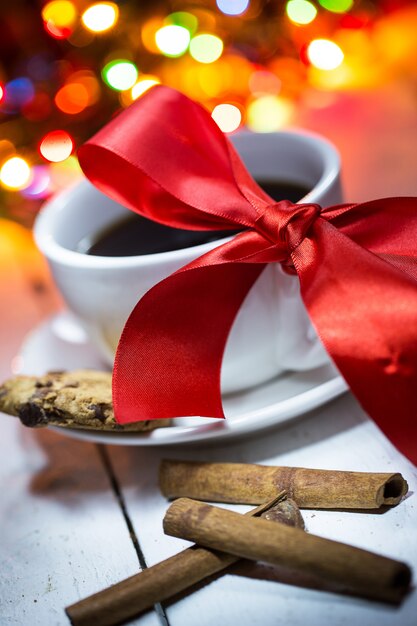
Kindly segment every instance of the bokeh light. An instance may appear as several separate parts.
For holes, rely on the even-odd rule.
[[[156,76],[148,75],[142,75],[138,81],[131,89],[131,99],[135,100],[155,85],[160,83],[160,80]]]
[[[70,0],[55,0],[48,3],[42,8],[42,17],[45,22],[52,22],[57,28],[67,27],[71,26],[74,22],[77,16],[76,8]]]
[[[319,0],[319,4],[324,8],[332,12],[339,13],[343,13],[349,11],[353,6],[355,0]]]
[[[87,89],[83,84],[76,82],[63,86],[57,93],[55,97],[55,103],[58,108],[65,113],[70,114],[77,114],[84,110],[89,105],[89,97]]]
[[[275,131],[289,124],[293,111],[293,104],[289,101],[278,96],[268,95],[259,98],[251,102],[247,109],[247,124],[250,129],[256,132],[270,132]]]
[[[72,30],[68,28],[59,28],[54,25],[53,22],[44,22],[44,25],[47,32],[54,38],[59,40],[63,39],[67,39],[71,34]]]
[[[227,15],[234,16],[243,14],[247,9],[249,5],[249,0],[216,0],[217,6],[221,12]]]
[[[23,158],[30,170],[31,182],[17,193],[7,193],[2,189],[2,213],[30,226],[39,204],[37,200],[70,184],[80,173],[72,141],[78,145],[85,141],[123,108],[127,107],[155,85],[161,84],[178,89],[210,111],[215,121],[225,133],[233,132],[245,125],[255,132],[274,131],[293,123],[304,124],[306,111],[322,110],[323,115],[342,115],[336,104],[349,92],[365,98],[367,92],[407,81],[414,86],[417,80],[417,4],[409,0],[356,0],[287,0],[269,3],[259,0],[215,0],[211,2],[175,2],[147,3],[131,0],[35,0],[28,11],[25,2],[6,2],[6,59],[0,71],[0,112],[4,116],[0,144],[0,166],[13,157]],[[69,150],[62,144],[56,154],[63,161],[47,162],[52,153],[49,144],[43,145],[43,156],[38,152],[46,134],[53,129],[65,129],[71,138]]]
[[[136,83],[138,76],[138,71],[136,66],[128,60],[118,59],[119,60],[114,60],[105,65],[102,71],[102,77],[106,84],[113,89],[119,91],[123,91],[131,88]]]
[[[48,3],[42,8],[42,18],[44,22],[45,29],[56,39],[65,39],[71,34],[73,25],[77,17],[77,11],[73,3],[68,0],[55,0]]]
[[[316,7],[312,3],[307,0],[290,0],[286,6],[286,12],[290,20],[296,24],[300,25],[304,25],[309,24],[315,19],[317,15],[317,11]]]
[[[223,43],[221,39],[213,34],[200,34],[193,37],[190,43],[190,55],[197,61],[201,63],[212,63],[220,57],[223,51]]]
[[[118,20],[119,12],[118,6],[112,2],[101,2],[94,4],[87,8],[82,15],[81,20],[84,26],[91,32],[98,33],[106,32],[115,26]]]
[[[5,161],[0,170],[0,182],[5,187],[12,190],[19,190],[28,186],[31,181],[31,170],[29,165],[26,160],[18,156],[14,156]]]
[[[190,43],[190,33],[188,29],[178,25],[172,24],[159,28],[155,34],[155,40],[157,47],[162,54],[169,57],[178,57],[184,54],[187,50]]]
[[[51,179],[48,166],[44,165],[39,166],[34,166],[32,169],[32,176],[30,184],[25,188],[21,192],[23,196],[29,199],[39,199],[47,197],[51,191],[50,187]]]
[[[71,154],[74,148],[74,142],[69,133],[63,130],[55,130],[46,134],[41,141],[39,148],[40,153],[47,161],[54,162],[61,162],[68,158]]]
[[[68,84],[77,84],[81,85],[86,89],[88,96],[88,106],[95,104],[99,100],[101,91],[100,84],[94,72],[90,70],[85,69],[72,73],[68,80]]]
[[[332,70],[338,67],[343,62],[344,56],[343,52],[339,46],[335,42],[325,39],[315,39],[307,46],[307,56],[312,65],[321,70]]]
[[[240,109],[236,106],[232,104],[224,103],[225,104],[220,104],[215,107],[212,112],[212,117],[219,127],[223,132],[228,133],[232,132],[238,129],[241,123],[242,119],[242,115]]]
[[[4,101],[7,107],[14,109],[18,109],[20,108],[32,100],[35,94],[34,86],[31,80],[26,77],[19,77],[10,81],[6,84]]]

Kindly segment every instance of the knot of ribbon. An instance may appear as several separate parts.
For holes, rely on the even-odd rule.
[[[312,322],[324,346],[362,406],[388,436],[412,461],[417,462],[417,221],[417,198],[386,198],[361,204],[322,208],[314,204],[293,204],[286,200],[274,202],[252,179],[231,145],[204,108],[172,89],[158,85],[124,111],[79,149],[79,159],[85,175],[104,193],[140,214],[173,227],[195,230],[243,230],[238,235],[197,259],[154,286],[139,301],[127,321],[117,349],[113,375],[113,398],[116,420],[123,423],[160,418],[195,415],[224,417],[220,389],[220,371],[223,352],[232,324],[247,293],[268,263],[278,262],[299,277],[301,295]]]
[[[321,207],[316,204],[294,204],[286,200],[271,204],[266,206],[264,211],[259,215],[254,224],[254,229],[260,234],[269,242],[276,245],[289,258],[291,254],[303,240],[312,225],[321,212]]]

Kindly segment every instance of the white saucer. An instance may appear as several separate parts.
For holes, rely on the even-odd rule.
[[[256,433],[295,418],[331,400],[347,390],[347,384],[331,364],[305,372],[289,372],[255,388],[231,395],[224,399],[225,420],[191,417],[175,419],[172,427],[158,429],[146,434],[132,433],[87,431],[57,427],[49,427],[64,435],[82,440],[108,444],[146,446],[164,446],[233,438]],[[15,373],[28,374],[42,374],[51,370],[85,368],[106,369],[84,332],[70,314],[64,312],[52,318],[36,329],[27,337],[15,362]]]

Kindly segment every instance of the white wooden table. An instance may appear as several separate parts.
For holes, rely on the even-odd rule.
[[[350,396],[346,395],[292,424],[251,440],[220,447],[198,447],[170,450],[104,446],[72,440],[46,430],[33,431],[23,428],[14,418],[2,417],[0,448],[0,469],[2,528],[0,555],[0,623],[38,626],[69,624],[63,607],[139,571],[141,566],[153,564],[181,550],[187,543],[164,535],[161,522],[168,503],[158,492],[157,473],[159,459],[168,455],[172,458],[242,461],[312,467],[380,471],[401,471],[410,483],[410,496],[397,507],[380,514],[315,511],[304,511],[308,531],[355,545],[407,562],[417,571],[417,469],[397,453]],[[417,593],[413,591],[399,608],[336,594],[317,588],[316,583],[285,571],[261,565],[240,565],[167,607],[163,613],[152,611],[131,623],[139,625],[167,623],[173,626],[256,624],[271,626],[275,624],[333,626],[346,624],[416,626]]]
[[[397,507],[380,514],[315,511],[303,512],[308,531],[342,541],[408,562],[417,576],[417,469],[392,447],[349,394],[289,424],[252,439],[222,445],[171,449],[111,447],[72,440],[50,431],[25,429],[13,418],[0,415],[0,626],[52,626],[69,624],[64,607],[181,550],[187,542],[164,536],[161,523],[167,504],[157,489],[157,471],[160,458],[167,456],[182,459],[241,461],[323,468],[402,472],[410,484],[410,495]],[[240,564],[167,607],[151,611],[131,623],[140,626],[167,624],[172,626],[251,625],[325,626],[360,625],[415,626],[417,622],[417,593],[413,590],[399,608],[332,593],[313,581],[274,567]],[[415,163],[417,120],[412,91],[402,88],[373,97],[370,109],[359,103],[348,124],[337,124],[338,108],[327,111],[326,119],[321,111],[303,111],[300,118],[304,126],[320,130],[336,141],[346,162],[346,188],[352,190],[351,201],[395,193],[399,184],[404,193],[417,193],[417,180],[410,163]],[[0,380],[10,375],[11,362],[25,333],[56,308],[56,296],[51,291],[31,290],[23,260],[0,250]],[[377,181],[384,158],[390,172]],[[387,144],[380,139],[383,127],[387,133]],[[371,147],[378,137],[378,153]]]

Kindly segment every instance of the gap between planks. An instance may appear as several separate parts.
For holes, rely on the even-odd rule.
[[[109,480],[110,484],[121,510],[124,519],[138,559],[139,565],[142,570],[148,568],[144,555],[140,546],[140,543],[127,509],[124,497],[105,446],[104,445],[96,444],[96,448],[99,456]],[[164,608],[159,602],[153,607],[158,617],[161,626],[170,626],[170,624]]]

